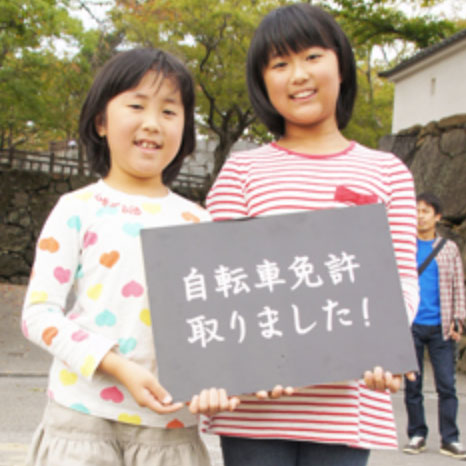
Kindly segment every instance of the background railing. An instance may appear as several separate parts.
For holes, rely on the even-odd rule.
[[[80,174],[90,176],[90,171],[87,161],[72,157],[60,155],[50,152],[25,151],[16,149],[14,150],[0,150],[0,167],[3,169],[14,169],[24,171],[42,172],[52,174],[76,175]]]
[[[91,174],[87,160],[79,160],[77,157],[60,155],[53,152],[46,152],[15,150],[0,150],[0,170],[16,170],[32,172],[40,172],[50,174],[73,175],[81,175],[90,176]],[[186,172],[182,169],[180,173],[172,184],[173,188],[177,191],[197,201],[202,200],[210,183],[210,175],[198,175]]]

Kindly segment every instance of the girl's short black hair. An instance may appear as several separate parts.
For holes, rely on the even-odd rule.
[[[170,53],[154,48],[136,48],[118,54],[108,61],[103,67],[95,79],[89,91],[81,110],[79,129],[80,137],[85,149],[91,169],[104,178],[108,173],[110,168],[110,153],[107,139],[98,135],[96,128],[96,118],[105,114],[106,108],[109,101],[119,94],[137,86],[141,80],[148,71],[154,71],[165,78],[173,79],[179,90],[184,108],[185,120],[182,141],[178,152],[170,164],[163,170],[162,177],[163,183],[168,184],[176,177],[180,169],[184,158],[195,150],[195,132],[194,117],[195,97],[193,80],[190,73],[182,62]]]
[[[299,3],[277,8],[265,16],[256,31],[249,47],[247,61],[247,81],[250,100],[258,116],[273,134],[280,136],[284,135],[285,123],[283,118],[272,105],[268,97],[263,77],[263,72],[269,61],[271,54],[287,55],[292,52],[297,53],[308,47],[317,46],[327,49],[332,49],[337,55],[341,80],[339,97],[337,102],[336,117],[339,129],[345,128],[351,117],[357,90],[356,67],[353,51],[348,39],[342,29],[329,13],[318,7],[305,3]]]

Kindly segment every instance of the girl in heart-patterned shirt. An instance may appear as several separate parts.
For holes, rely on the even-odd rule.
[[[38,240],[35,260],[23,310],[22,329],[25,336],[54,356],[49,376],[48,401],[43,420],[36,433],[27,464],[40,465],[114,465],[118,464],[151,465],[179,464],[200,466],[209,465],[208,454],[198,434],[197,419],[183,403],[173,403],[168,392],[159,384],[140,239],[140,229],[204,221],[210,218],[204,209],[170,191],[167,186],[177,174],[185,156],[194,150],[194,91],[190,74],[178,59],[160,50],[138,48],[119,54],[107,63],[92,85],[81,113],[80,134],[93,170],[102,177],[97,182],[62,196],[48,218]],[[67,298],[72,290],[76,299],[70,309],[66,308]]]

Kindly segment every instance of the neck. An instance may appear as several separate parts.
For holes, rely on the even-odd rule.
[[[420,232],[419,230],[417,235],[419,239],[425,241],[429,241],[435,239],[436,233],[435,229],[426,231]]]
[[[344,150],[348,147],[349,142],[336,127],[333,126],[329,128],[295,127],[291,130],[287,128],[285,134],[277,143],[288,149],[298,152],[309,154],[322,155],[336,153]]]
[[[104,180],[106,184],[115,189],[128,194],[150,197],[163,197],[168,195],[169,190],[160,180],[160,183],[155,183],[154,180],[147,180],[135,178],[126,178],[122,179],[115,176],[107,176]]]

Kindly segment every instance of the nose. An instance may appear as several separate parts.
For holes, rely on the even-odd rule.
[[[159,118],[156,112],[152,111],[147,111],[144,116],[143,126],[143,130],[147,131],[148,132],[159,132],[160,128],[159,123]]]
[[[305,63],[300,60],[295,60],[292,65],[292,82],[295,83],[300,83],[306,81],[309,77],[309,73]]]

